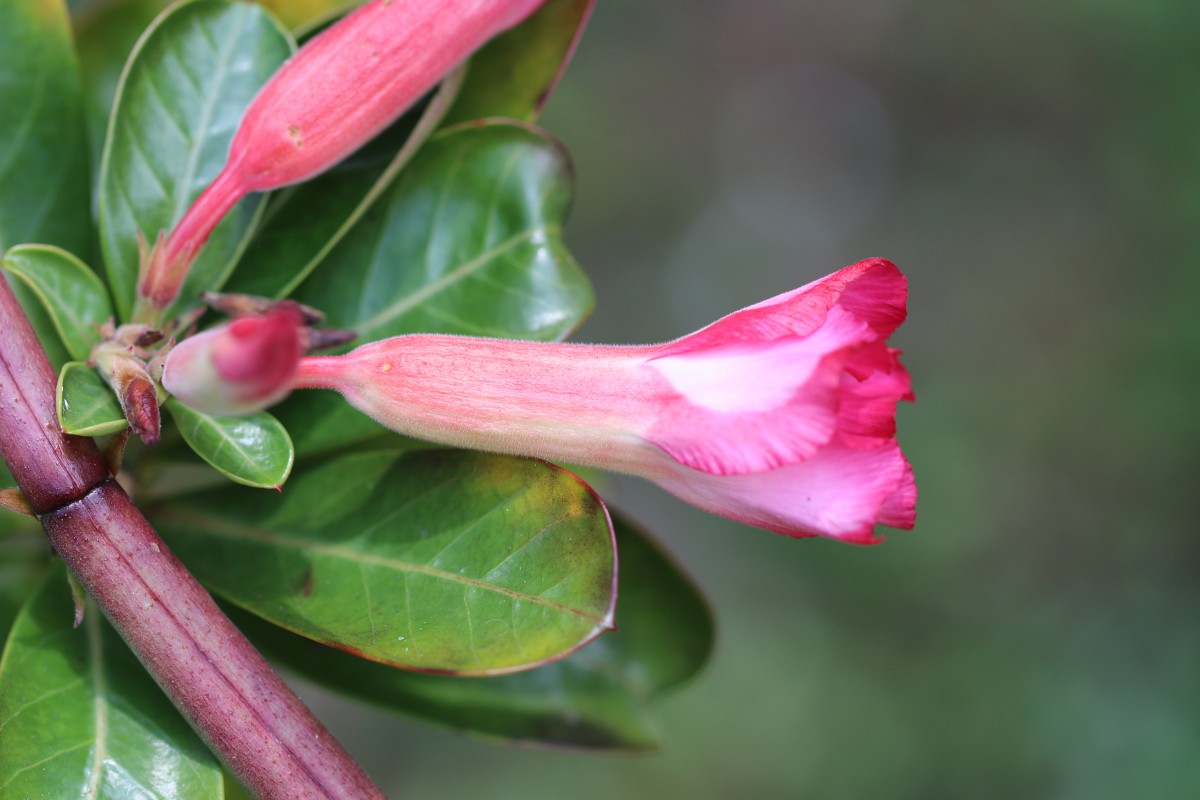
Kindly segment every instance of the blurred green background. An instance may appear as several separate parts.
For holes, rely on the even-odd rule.
[[[660,705],[666,749],[658,755],[628,758],[531,751],[477,741],[305,690],[322,715],[391,794],[416,798],[1173,798],[1200,797],[1200,544],[1197,527],[1200,468],[1200,280],[1196,266],[1200,169],[1200,6],[1192,1],[861,0],[839,4],[800,0],[602,0],[579,52],[542,121],[571,147],[578,167],[578,195],[568,239],[597,284],[598,308],[577,339],[636,343],[674,338],[726,313],[869,256],[891,257],[910,276],[910,319],[894,339],[914,376],[918,403],[900,409],[900,440],[914,465],[920,492],[918,525],[873,548],[779,537],[706,516],[642,482],[615,480],[603,487],[607,498],[650,526],[705,588],[718,616],[720,643],[707,672]]]

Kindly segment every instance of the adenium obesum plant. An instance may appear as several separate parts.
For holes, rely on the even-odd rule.
[[[0,505],[34,516],[63,562],[209,749],[256,797],[356,798],[382,795],[215,603],[206,588],[266,621],[238,623],[272,657],[347,692],[482,734],[562,745],[638,749],[653,744],[632,719],[611,725],[592,698],[484,677],[464,694],[419,672],[490,677],[534,667],[548,670],[613,625],[619,544],[622,581],[640,581],[642,604],[619,608],[622,628],[669,619],[662,632],[603,654],[587,691],[631,692],[622,676],[671,653],[636,703],[685,679],[702,665],[712,638],[706,611],[687,580],[581,480],[539,459],[641,475],[694,506],[765,530],[869,544],[880,526],[912,528],[917,494],[912,471],[896,440],[896,403],[913,398],[909,376],[888,340],[906,316],[907,282],[890,261],[866,259],[663,345],[616,346],[557,343],[571,325],[541,328],[528,320],[580,321],[591,299],[556,234],[564,176],[561,148],[531,125],[591,12],[591,0],[372,0],[276,63],[270,54],[292,45],[266,10],[225,0],[197,0],[169,8],[131,53],[106,134],[97,225],[102,242],[141,243],[141,261],[130,267],[111,246],[104,253],[111,284],[136,268],[124,318],[113,314],[107,287],[44,226],[45,243],[9,247],[2,262],[24,299],[0,282],[0,451],[16,486],[0,486]],[[49,797],[61,786],[131,786],[110,796],[220,796],[220,770],[195,759],[186,732],[171,740],[173,720],[144,698],[122,698],[154,723],[108,742],[105,635],[95,612],[48,613],[66,589],[51,581],[32,593],[12,625],[0,676],[0,792]],[[180,293],[222,221],[245,197],[317,178],[328,182],[331,226],[291,221],[296,195],[272,194],[260,234],[251,220],[225,271],[214,274],[202,303],[229,318],[208,324],[198,303]],[[41,19],[47,41],[0,51],[20,69],[50,69],[79,91],[70,51],[65,9],[48,16],[36,0],[17,0],[19,20]],[[419,237],[422,263],[362,261],[342,250],[370,225],[376,242]],[[73,757],[68,735],[29,711],[52,701],[67,725],[88,708],[92,749]],[[284,285],[274,297],[218,292],[234,266]],[[386,167],[344,161],[383,131],[403,139]],[[72,650],[60,663],[89,660],[91,680],[36,667],[50,640]],[[7,246],[23,206],[0,186],[0,240]],[[236,482],[282,494],[196,480],[190,451]],[[212,96],[194,96],[207,75],[178,76],[191,61],[221,71]],[[425,450],[391,432],[500,456]],[[149,108],[176,138],[140,140]],[[212,50],[213,31],[256,36],[248,45]],[[252,85],[259,90],[227,120],[218,109]],[[380,269],[421,277],[415,289],[380,280]],[[430,197],[438,198],[428,229],[408,229]],[[279,67],[266,83],[252,84],[255,59]],[[169,229],[142,229],[133,222],[173,213]],[[36,164],[42,140],[31,136],[20,156]],[[491,314],[510,294],[522,313]],[[455,229],[457,218],[483,220],[475,231]],[[54,369],[41,347],[66,351]],[[468,58],[468,70],[430,91]],[[213,167],[194,187],[201,162]]]

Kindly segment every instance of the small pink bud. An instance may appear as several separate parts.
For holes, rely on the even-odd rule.
[[[200,412],[222,416],[239,416],[252,413],[279,402],[288,394],[299,362],[304,353],[302,338],[303,315],[292,305],[280,305],[261,315],[242,317],[186,339],[169,351],[162,368],[162,384],[167,391],[186,405]]]
[[[913,527],[916,493],[911,469],[895,439],[895,404],[912,398],[908,374],[886,340],[905,318],[906,281],[891,262],[872,258],[795,290],[731,314],[694,334],[662,345],[627,347],[543,343],[437,335],[409,335],[367,344],[344,356],[305,358],[296,377],[297,387],[337,389],[354,406],[393,430],[450,445],[584,464],[641,475],[700,508],[756,526],[794,536],[822,535],[863,544],[874,540],[874,526]]]
[[[310,178],[337,164],[388,126],[459,63],[495,35],[523,20],[545,0],[372,0],[310,41],[281,67],[250,104],[235,135],[225,168],[189,209],[165,242],[156,245],[145,259],[139,293],[142,302],[161,311],[174,300],[193,260],[224,215],[245,195],[254,191],[267,191]]]

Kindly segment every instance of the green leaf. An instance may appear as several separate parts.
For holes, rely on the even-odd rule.
[[[76,49],[80,65],[88,144],[91,161],[93,190],[96,185],[110,114],[124,67],[140,36],[169,3],[165,0],[122,0],[116,3],[97,0],[100,4],[77,18],[75,29]]]
[[[705,663],[713,646],[714,629],[711,615],[698,590],[643,531],[614,516],[620,562],[620,602],[616,613],[619,627],[563,660],[518,674],[469,680],[394,670],[297,637],[242,613],[234,619],[270,658],[309,679],[368,702],[476,734],[567,747],[631,750],[653,749],[659,742],[651,707],[662,693],[693,677]]]
[[[562,227],[570,202],[572,185],[568,158],[560,146],[532,128],[497,122],[446,129],[430,139],[387,192],[335,251],[301,287],[295,296],[327,312],[330,326],[356,329],[362,342],[412,332],[439,332],[547,340],[562,338],[578,325],[593,305],[590,286],[562,240]]]
[[[13,513],[0,509],[0,636],[6,637],[19,610],[40,581],[41,577],[51,562],[51,554],[43,532],[35,518]]]
[[[454,451],[346,455],[298,474],[281,497],[229,489],[195,494],[150,511],[152,519],[196,576],[215,592],[278,625],[369,658],[415,669],[480,674],[514,671],[563,656],[610,627],[614,599],[615,553],[608,517],[600,500],[577,477],[544,462]]]
[[[0,0],[0,113],[0,251],[19,243],[38,242],[59,245],[75,252],[84,252],[89,244],[88,184],[81,95],[66,6],[59,0]]]
[[[259,89],[295,48],[293,41],[268,12],[255,5],[214,0],[197,0],[177,6],[161,17],[139,42],[123,74],[108,131],[100,174],[98,207],[102,249],[117,308],[127,320],[134,299],[139,263],[138,232],[152,243],[160,231],[169,231],[224,164],[231,141],[243,112]],[[251,232],[263,198],[255,195],[240,202],[216,229],[188,275],[174,312],[195,304],[199,291],[219,287],[232,269]]]
[[[303,459],[341,449],[345,447],[367,443],[387,437],[391,432],[370,418],[348,405],[341,396],[331,392],[304,391],[295,393],[274,410],[281,422],[291,433],[298,457]]]
[[[82,436],[97,437],[117,433],[128,427],[128,422],[113,391],[95,369],[82,362],[69,362],[60,370],[56,392],[56,402],[59,423],[65,433]]]
[[[459,90],[462,74],[460,70],[447,78],[427,102],[403,117],[363,150],[325,174],[273,196],[245,260],[247,268],[233,273],[228,291],[264,296],[284,297],[291,293],[328,255],[379,198],[438,125]]]
[[[295,294],[300,300],[327,312],[330,326],[355,329],[361,342],[414,332],[434,332],[542,340],[562,339],[584,319],[594,302],[590,285],[562,239],[562,225],[570,203],[572,185],[569,161],[560,146],[535,130],[518,124],[495,122],[447,129],[431,138],[383,196]],[[299,392],[277,411],[294,435],[299,453],[310,453],[382,435],[385,431],[330,393]],[[323,436],[311,435],[308,420],[319,420]]]
[[[203,460],[234,482],[256,488],[279,489],[288,478],[294,461],[294,451],[287,430],[269,413],[261,412],[245,417],[217,417],[198,412],[171,398],[166,404],[185,441]]]
[[[222,776],[213,758],[94,606],[88,607],[81,627],[74,630],[72,599],[62,566],[55,566],[15,620],[0,667],[0,796],[15,798],[103,798],[160,797],[201,799],[222,797]]]
[[[50,557],[49,547],[40,526],[35,518],[0,508],[0,636],[6,636],[19,609],[35,586]],[[15,487],[15,481],[0,459],[0,488]]]
[[[490,117],[507,117],[528,122],[534,121],[570,58],[594,5],[593,0],[550,0],[524,22],[496,38],[471,58],[467,79],[458,99],[446,119],[446,124]]]
[[[76,257],[58,248],[44,245],[25,245],[12,248],[3,256],[3,267],[23,281],[41,302],[71,357],[76,360],[88,360],[93,346],[101,340],[97,327],[113,315],[105,287],[99,278]]]
[[[44,304],[30,288],[13,274],[0,273],[0,279],[6,280],[26,315],[34,331],[42,345],[51,364],[56,369],[71,359],[57,332],[53,321],[47,312]]]

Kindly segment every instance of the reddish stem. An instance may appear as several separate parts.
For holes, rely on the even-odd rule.
[[[0,453],[42,523],[52,545],[174,703],[224,763],[257,797],[275,800],[365,798],[383,798],[360,768],[271,668],[169,550],[121,488],[111,478],[92,440],[64,435],[58,426],[54,406],[55,374],[7,283],[0,279]]]

